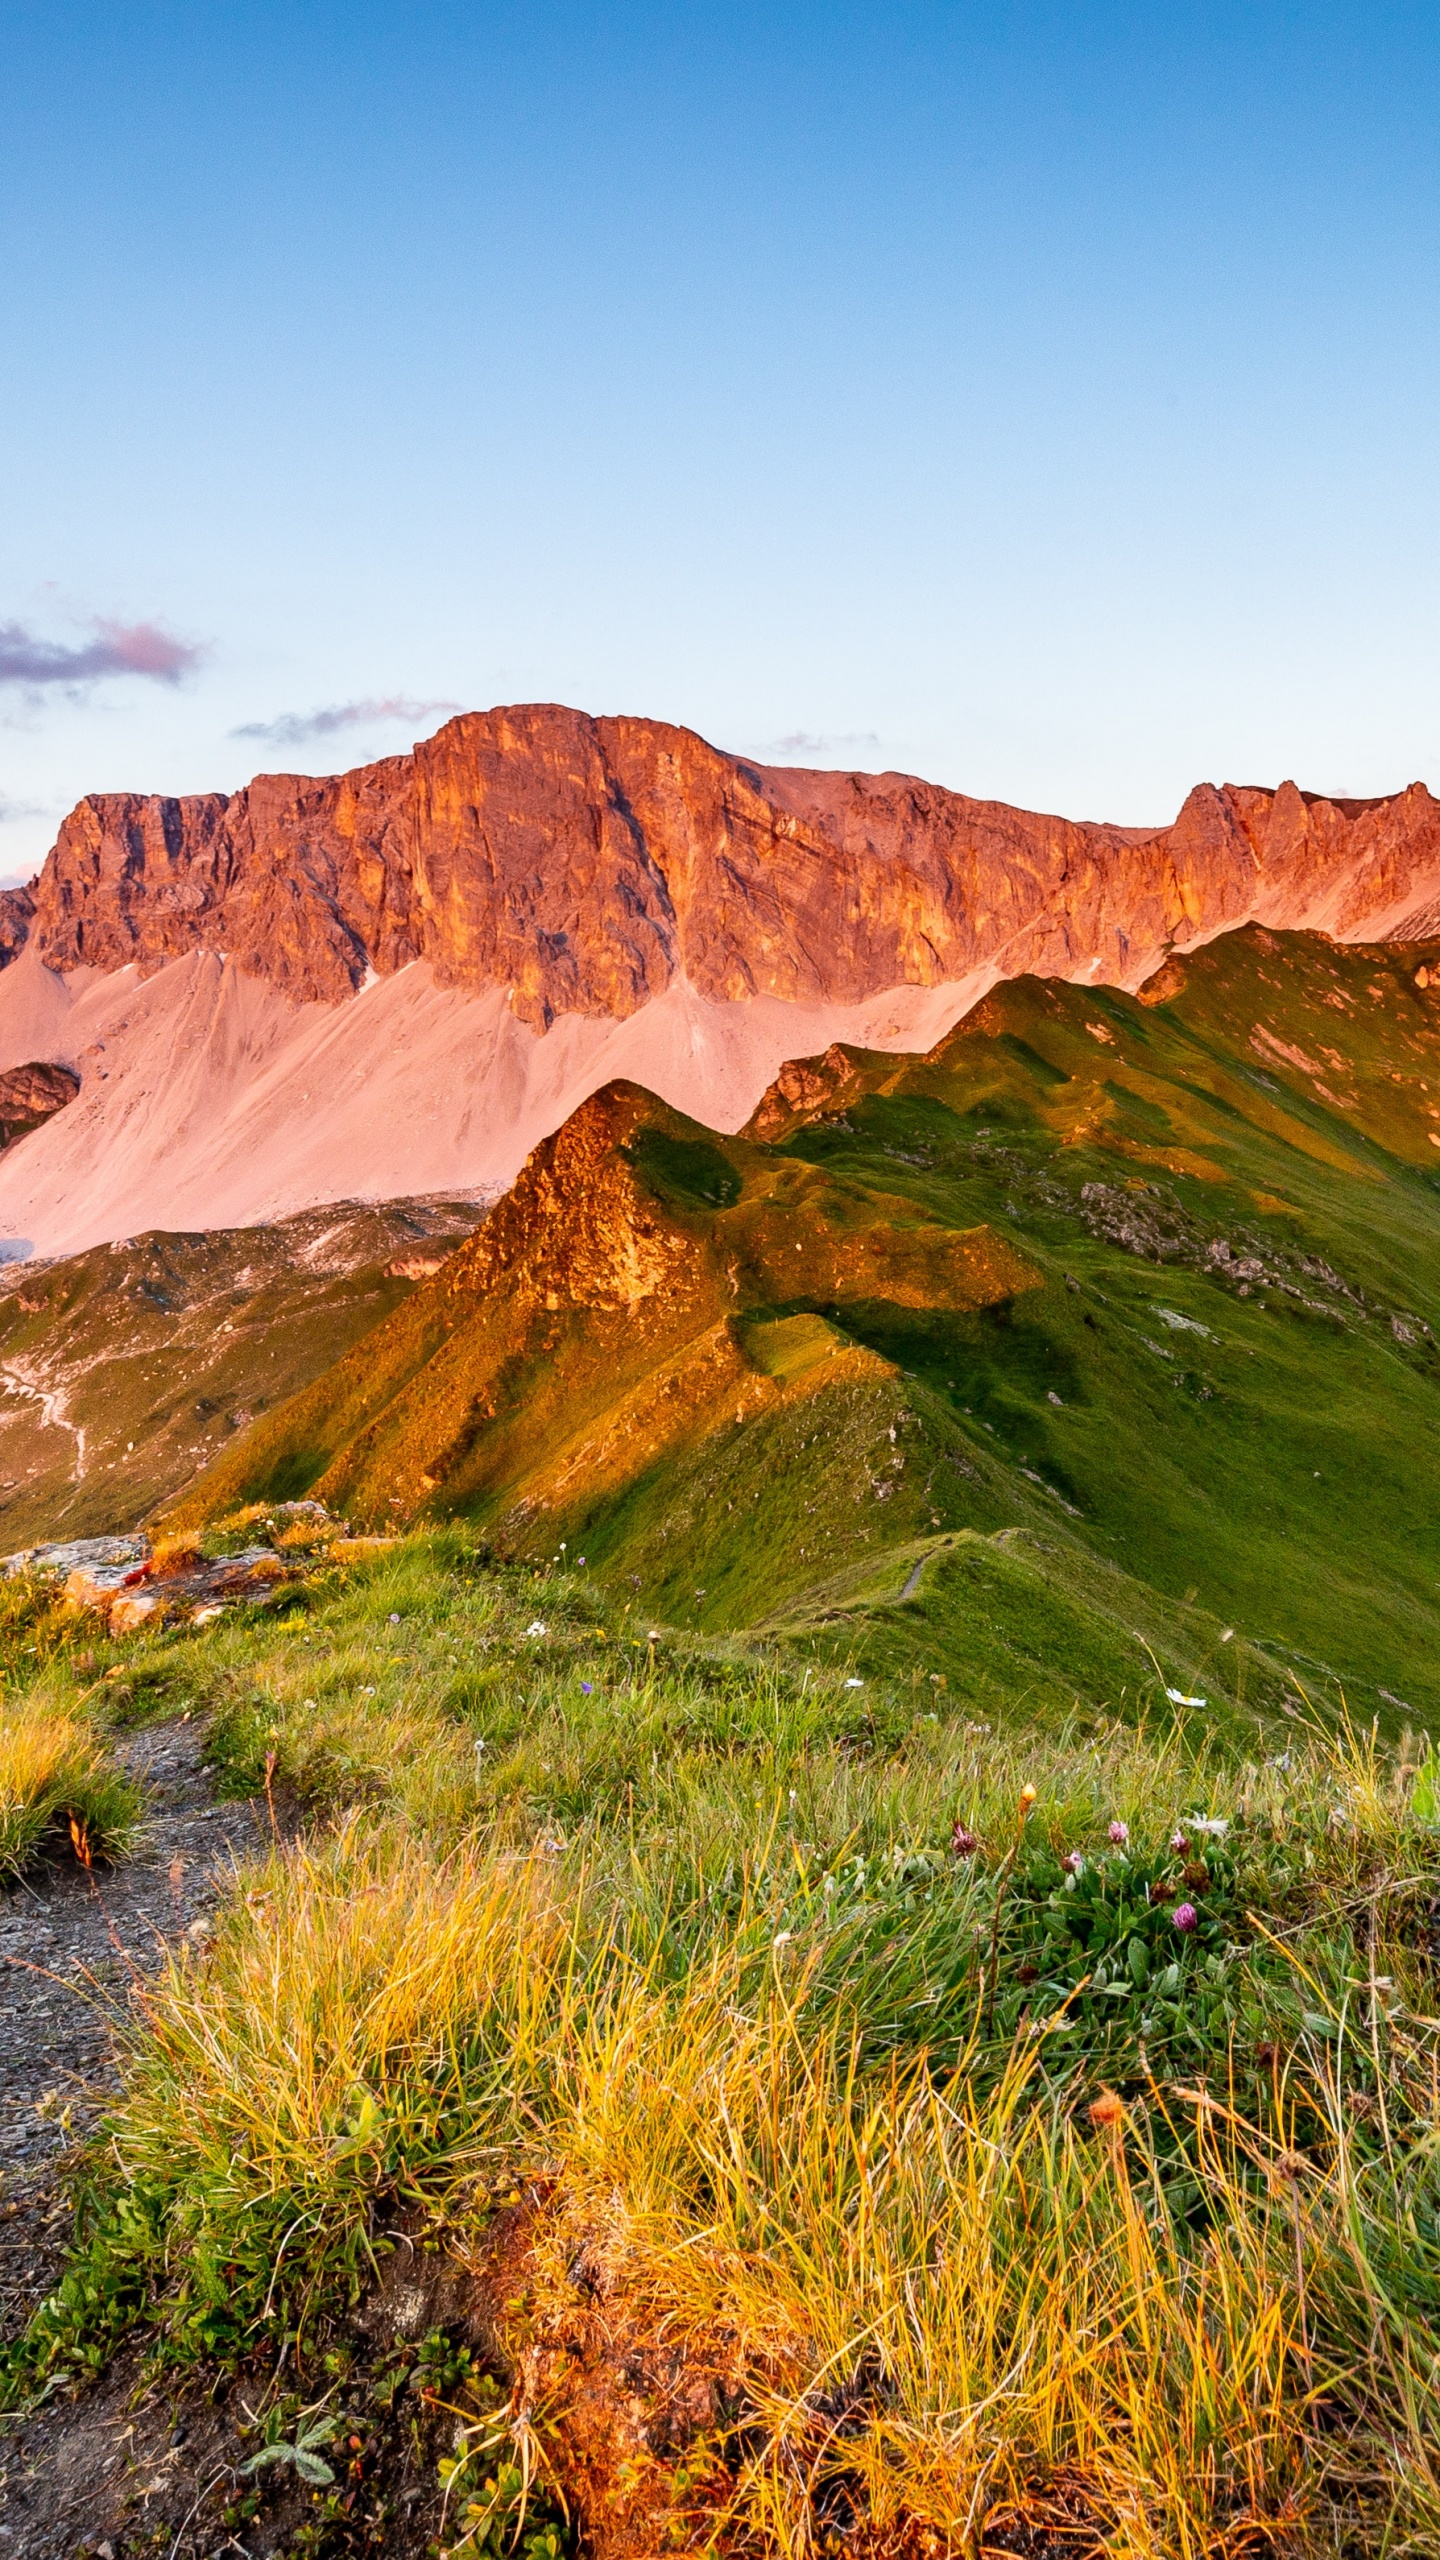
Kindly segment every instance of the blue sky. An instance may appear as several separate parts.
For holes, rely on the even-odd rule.
[[[774,760],[897,766],[1020,803],[1137,822],[1168,817],[1195,779],[1279,780],[1362,794],[1440,775],[1437,631],[1440,17],[1433,7],[732,6],[91,7],[0,15],[0,872],[29,868],[82,790],[231,788],[258,768],[325,771],[406,746],[457,705],[540,698],[662,715]]]

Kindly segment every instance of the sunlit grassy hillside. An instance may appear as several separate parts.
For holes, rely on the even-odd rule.
[[[887,1665],[923,1638],[980,1704],[1002,1691],[1095,1704],[1142,1680],[1159,1654],[1182,1690],[1243,1703],[1258,1677],[1232,1645],[1397,1723],[1436,1711],[1440,1633],[1432,1529],[1440,1322],[1440,996],[1419,952],[1352,950],[1253,930],[1172,965],[1140,998],[1035,980],[1001,986],[924,1061],[835,1053],[785,1075],[745,1139],[714,1137],[630,1087],[599,1097],[541,1151],[473,1244],[327,1376],[240,1441],[185,1499],[180,1519],[312,1489],[366,1523],[463,1517],[510,1555],[582,1554],[646,1606],[712,1632],[769,1622]]]

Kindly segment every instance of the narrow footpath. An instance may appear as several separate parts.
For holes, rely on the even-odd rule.
[[[0,1895],[0,2336],[11,2337],[56,2278],[68,2228],[62,2173],[67,2153],[92,2123],[114,2084],[111,2027],[137,1977],[153,1969],[167,1941],[199,1928],[237,1863],[264,1850],[270,1825],[265,1803],[215,1802],[203,1760],[203,1728],[187,1721],[151,1725],[120,1739],[115,1753],[141,1785],[146,1801],[144,1826],[132,1852],[117,1865],[88,1874],[69,1859],[38,1868]]]

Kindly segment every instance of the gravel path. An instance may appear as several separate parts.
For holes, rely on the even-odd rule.
[[[153,1725],[122,1739],[116,1752],[145,1790],[146,1819],[133,1853],[91,1878],[69,1862],[39,1868],[0,1896],[0,2335],[12,2336],[55,2279],[69,2227],[61,2173],[67,2154],[114,2088],[110,2024],[137,1974],[153,1969],[164,1943],[201,1921],[239,1861],[263,1851],[270,1833],[267,1807],[246,1802],[214,1803],[203,1760],[204,1728],[187,1720]]]
[[[292,2547],[321,2547],[332,2559],[411,2560],[436,2548],[443,2518],[435,2421],[413,2401],[371,2403],[365,2367],[404,2325],[399,2312],[357,2332],[359,2363],[348,2384],[358,2429],[336,2454],[346,2509],[335,2525],[317,2529],[314,2496],[289,2470],[272,2469],[255,2483],[242,2468],[255,2442],[253,2402],[267,2396],[264,2372],[145,2374],[145,2341],[132,2342],[97,2381],[0,2420],[0,2560],[273,2560]],[[137,1976],[154,1967],[166,1943],[197,1924],[228,1886],[235,1864],[265,1851],[272,1833],[266,1803],[212,1803],[201,1726],[185,1721],[147,1727],[117,1747],[146,1794],[146,1819],[133,1853],[93,1881],[67,1863],[37,1870],[0,1900],[0,2317],[11,2335],[55,2280],[71,2224],[63,2178],[66,2156],[115,2088],[111,2030]],[[451,2317],[453,2306],[429,2302],[423,2286],[415,2294],[427,2317]]]
[[[137,1977],[154,1968],[167,1942],[199,1926],[240,1863],[266,1850],[272,1832],[266,1803],[214,1803],[203,1759],[205,1728],[186,1719],[146,1727],[115,1746],[145,1794],[145,1819],[132,1853],[92,1879],[67,1861],[35,1870],[0,1897],[0,2334],[14,2335],[57,2276],[72,2222],[63,2184],[67,2157],[116,2086],[111,2032]],[[260,2511],[240,2538],[223,2523],[228,2501],[247,2486],[238,2472],[249,2415],[243,2392],[203,2374],[145,2383],[142,2348],[132,2344],[93,2387],[63,2392],[31,2412],[0,2421],[0,2560],[209,2560],[220,2553],[268,2554],[284,2544],[310,2504],[288,2477],[268,2480]],[[413,2506],[424,2503],[434,2462],[408,2490]],[[408,2532],[395,2544],[374,2536],[364,2547],[410,2553]]]

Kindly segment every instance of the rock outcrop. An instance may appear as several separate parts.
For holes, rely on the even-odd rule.
[[[858,1187],[802,1162],[773,1164],[743,1147],[729,1153],[639,1088],[618,1082],[589,1097],[533,1154],[482,1225],[408,1301],[308,1389],[266,1419],[181,1496],[166,1518],[182,1528],[270,1498],[289,1475],[357,1522],[396,1523],[424,1512],[551,1503],[562,1486],[626,1480],[686,1436],[728,1429],[781,1392],[769,1369],[742,1346],[746,1324],[861,1298],[933,1314],[999,1306],[1039,1285],[1040,1273],[1019,1248],[987,1224],[959,1229],[879,1187]],[[856,1347],[820,1324],[826,1347],[854,1366]]]
[[[0,1150],[38,1126],[74,1099],[80,1088],[80,1077],[74,1070],[59,1064],[31,1061],[0,1074]]]
[[[0,968],[12,961],[26,945],[35,913],[35,883],[0,891]]]
[[[507,990],[519,1020],[541,1030],[562,1014],[626,1019],[680,980],[712,1003],[762,996],[788,1003],[847,1003],[886,989],[1032,971],[1135,985],[1166,953],[1252,918],[1363,939],[1424,922],[1440,897],[1440,807],[1421,784],[1383,800],[1330,802],[1295,788],[1197,787],[1171,826],[1150,830],[1074,822],[968,798],[912,778],[762,768],[666,724],[537,705],[462,715],[407,755],[328,779],[265,775],[229,797],[89,796],[69,816],[36,884],[0,899],[0,966],[29,941],[51,971],[157,966],[200,950],[221,953],[296,999],[334,1002],[417,959],[443,987]]]

